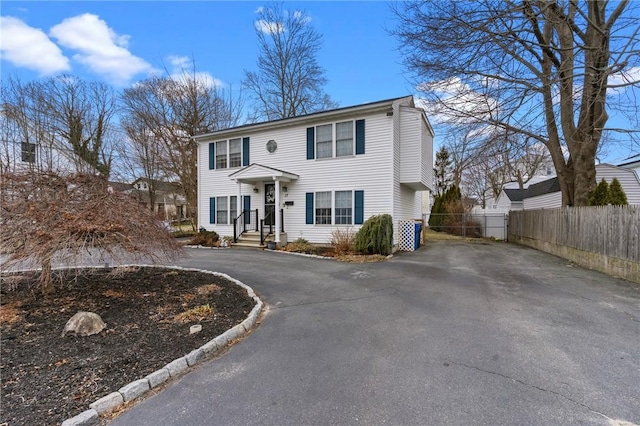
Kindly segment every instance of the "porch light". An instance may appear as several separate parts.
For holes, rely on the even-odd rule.
[[[282,189],[282,190],[284,193],[288,192],[288,188],[287,186],[283,186]]]
[[[254,187],[253,190],[254,193],[258,193],[259,191],[260,190],[256,187]]]

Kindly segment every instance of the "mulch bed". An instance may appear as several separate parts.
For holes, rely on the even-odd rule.
[[[1,349],[0,367],[1,387],[1,404],[0,425],[32,425],[57,424],[89,408],[89,404],[133,381],[142,378],[176,359],[201,346],[245,319],[255,304],[243,288],[220,277],[205,273],[157,268],[116,268],[112,270],[97,269],[79,276],[58,277],[55,294],[45,298],[35,288],[35,275],[3,276],[0,297]],[[107,325],[99,334],[80,338],[72,333],[61,337],[66,322],[78,311],[96,312]],[[202,332],[190,335],[189,331],[192,324],[202,324]]]

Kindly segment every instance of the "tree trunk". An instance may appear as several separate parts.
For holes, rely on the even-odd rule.
[[[41,269],[42,267],[40,282],[42,294],[45,297],[54,293],[55,289],[53,285],[52,270],[51,263],[51,259],[47,258],[42,261]]]

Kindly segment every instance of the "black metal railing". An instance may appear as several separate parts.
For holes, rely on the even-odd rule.
[[[237,242],[238,238],[244,233],[247,232],[247,225],[251,224],[251,219],[252,213],[255,213],[255,221],[254,219],[255,227],[255,231],[258,231],[258,209],[253,210],[244,210],[237,217],[233,219],[233,241]]]
[[[274,211],[269,211],[264,218],[260,220],[260,244],[264,246],[264,242],[268,236],[273,234],[273,227],[274,227],[272,215],[274,214]],[[280,211],[280,232],[284,232],[284,221],[283,208]],[[265,222],[268,219],[272,219],[268,221],[268,225],[269,232],[265,234]]]

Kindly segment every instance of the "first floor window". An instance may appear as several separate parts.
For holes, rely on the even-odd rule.
[[[219,224],[228,224],[228,197],[216,197],[216,222]]]
[[[335,224],[352,224],[352,191],[335,191]]]
[[[233,224],[233,220],[237,218],[238,217],[237,202],[237,196],[231,196],[230,199],[230,204],[229,208],[230,216],[230,224]]]
[[[332,213],[331,210],[331,192],[317,192],[316,195],[316,202],[315,211],[316,219],[315,224],[331,224]]]
[[[23,162],[35,163],[35,148],[36,150],[35,144],[27,142],[22,142],[21,145],[21,158]]]

